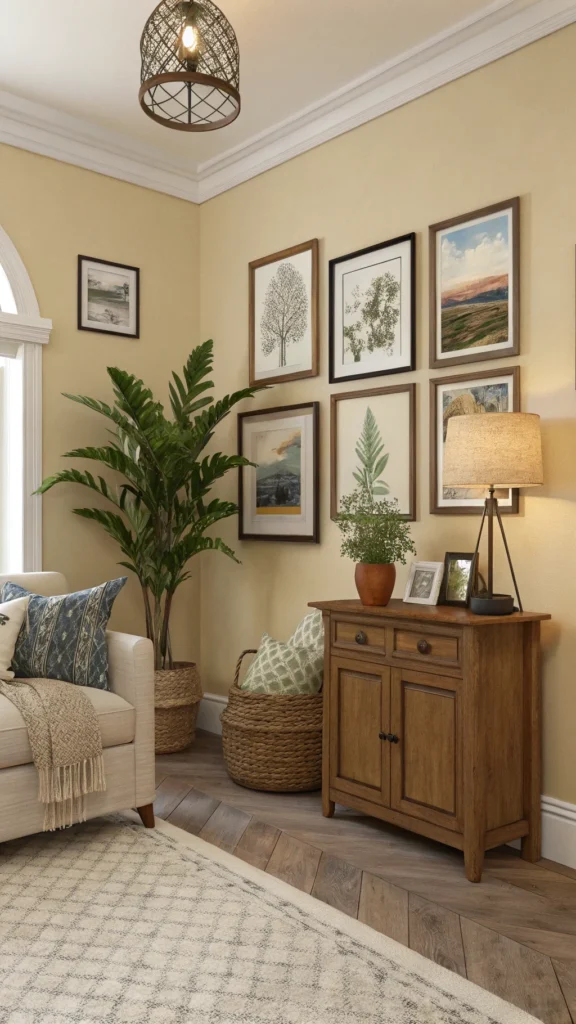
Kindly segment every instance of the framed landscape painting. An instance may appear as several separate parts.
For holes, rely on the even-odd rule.
[[[135,338],[139,338],[139,268],[95,259],[80,255],[78,259],[78,329]]]
[[[249,263],[250,300],[249,305],[249,370],[250,384],[265,383],[274,384],[318,375],[318,240],[314,239]]]
[[[319,543],[319,403],[315,402],[239,414],[238,419],[239,453],[253,464],[239,469],[239,539],[282,541]]]
[[[435,368],[514,355],[519,353],[519,198],[507,201],[430,226],[430,366]]]
[[[519,412],[519,367],[515,366],[498,371],[479,372],[430,380],[430,407],[431,411],[430,448],[431,493],[430,510],[432,514],[481,514],[484,508],[486,492],[476,488],[449,488],[443,486],[443,459],[448,423],[451,417],[459,415]],[[518,490],[496,490],[500,511],[504,513],[518,513]]]
[[[330,261],[329,285],[330,382],[348,381],[409,371],[415,369],[415,234],[411,233]]]
[[[331,517],[339,513],[341,499],[361,486],[370,490],[376,500],[383,498],[398,500],[401,513],[410,521],[416,517],[415,383],[384,388],[331,395]]]

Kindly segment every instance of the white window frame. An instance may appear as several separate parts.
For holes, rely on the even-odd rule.
[[[49,342],[52,325],[52,320],[41,317],[35,292],[26,268],[16,248],[0,225],[0,262],[12,290],[17,310],[15,314],[0,311],[0,340],[15,342],[22,346],[23,372],[23,456],[23,571],[42,571],[42,497],[33,493],[43,480],[42,453],[42,348]]]

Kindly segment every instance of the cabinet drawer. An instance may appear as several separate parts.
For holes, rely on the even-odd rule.
[[[332,640],[333,646],[339,648],[365,650],[381,653],[385,652],[386,629],[382,626],[362,623],[345,620],[334,620],[333,625],[333,633]]]
[[[414,659],[422,663],[433,663],[454,666],[460,666],[460,637],[432,633],[425,631],[416,631],[399,628],[395,628],[393,632],[393,652],[396,657]]]

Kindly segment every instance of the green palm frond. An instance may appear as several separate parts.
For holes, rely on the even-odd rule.
[[[380,479],[387,465],[389,458],[389,453],[383,454],[385,446],[375,417],[370,407],[368,407],[366,413],[361,434],[355,449],[359,462],[357,469],[353,473],[354,478],[362,489],[366,490],[375,496],[383,496],[389,494],[389,488],[385,482]]]

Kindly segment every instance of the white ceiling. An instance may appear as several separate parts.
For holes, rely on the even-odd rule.
[[[140,71],[139,38],[155,0],[0,0],[0,103],[0,139],[111,173],[92,156],[79,155],[82,146],[147,163],[166,173],[183,174],[196,182],[249,154],[252,161],[243,179],[265,168],[252,156],[290,132],[294,146],[283,146],[283,159],[437,86],[576,19],[576,0],[289,0],[217,0],[236,31],[241,52],[240,85],[243,106],[238,120],[222,130],[201,134],[175,132],[154,123],[142,113],[137,97]],[[366,99],[376,82],[390,94],[392,80],[397,84],[398,102]],[[416,89],[414,69],[426,63],[428,87]],[[67,137],[66,152],[41,137],[46,127],[52,139]],[[319,122],[338,106],[341,110],[339,126]],[[362,116],[353,111],[349,98],[365,96]],[[434,62],[450,51],[450,74]],[[318,133],[312,141],[308,124],[315,119]],[[133,169],[117,176],[137,181]],[[165,190],[180,194],[180,185],[167,186]],[[476,56],[469,47],[474,40],[479,40]],[[295,138],[306,128],[309,138]],[[268,159],[267,167],[281,161]]]

